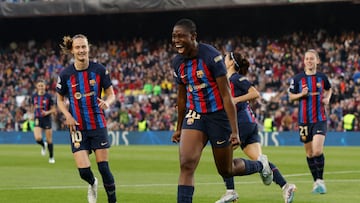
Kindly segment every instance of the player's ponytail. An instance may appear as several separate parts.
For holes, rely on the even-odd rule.
[[[64,54],[70,54],[71,52],[73,40],[70,36],[64,36],[63,39],[62,45],[61,43],[60,46],[61,49]]]
[[[235,66],[235,70],[240,74],[245,76],[248,72],[248,68],[250,65],[249,61],[242,56],[241,55],[240,53],[236,53],[232,52],[230,53],[230,57],[234,62]]]

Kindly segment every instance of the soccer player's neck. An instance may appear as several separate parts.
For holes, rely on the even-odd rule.
[[[86,70],[87,69],[89,65],[89,61],[87,60],[83,60],[85,61],[77,61],[74,63],[75,69],[79,71],[84,70]]]
[[[306,68],[305,70],[305,74],[308,75],[315,75],[316,73],[316,68]]]

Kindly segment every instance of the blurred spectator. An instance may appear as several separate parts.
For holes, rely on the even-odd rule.
[[[239,52],[250,59],[250,65],[248,78],[261,93],[262,98],[253,103],[252,107],[258,121],[260,131],[264,122],[264,113],[272,111],[275,116],[275,122],[278,130],[298,130],[296,125],[282,126],[283,117],[289,112],[292,120],[296,120],[298,110],[295,104],[289,103],[287,98],[288,82],[290,76],[303,70],[303,54],[308,47],[318,50],[322,63],[317,68],[328,76],[332,84],[333,94],[331,98],[329,113],[330,117],[328,124],[330,130],[343,131],[342,123],[343,116],[350,111],[359,112],[360,100],[360,55],[360,33],[350,32],[344,32],[337,34],[331,34],[324,30],[316,30],[312,32],[292,33],[272,38],[263,36],[258,38],[246,36],[239,36],[232,38],[218,38],[209,42],[225,52],[229,50]],[[117,102],[106,114],[109,125],[113,130],[138,130],[137,122],[147,116],[150,130],[172,130],[176,122],[176,99],[175,92],[176,86],[173,80],[171,62],[174,53],[169,42],[165,40],[156,41],[137,38],[135,39],[115,40],[103,42],[94,42],[90,56],[92,60],[103,63],[111,75]],[[68,56],[60,55],[57,43],[50,41],[39,42],[31,40],[27,42],[14,42],[0,48],[0,131],[20,131],[28,106],[26,100],[35,91],[34,82],[38,77],[42,77],[49,82],[49,91],[54,91],[58,73],[74,60]],[[57,114],[53,119],[58,130],[65,130],[62,114]],[[314,34],[319,37],[314,38]]]

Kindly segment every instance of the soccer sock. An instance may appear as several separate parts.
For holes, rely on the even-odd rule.
[[[315,182],[317,178],[317,171],[314,158],[311,158],[307,157],[307,160],[308,166],[310,170],[314,180]]]
[[[235,186],[234,188],[234,178],[232,177],[230,178],[223,178],[223,179],[225,183],[226,189],[229,190],[234,190]]]
[[[273,173],[273,181],[277,184],[282,188],[286,183],[286,181],[278,169],[273,163],[269,162],[270,168],[272,169]]]
[[[253,174],[259,172],[261,172],[263,168],[262,163],[259,161],[253,161],[245,159],[239,158],[242,159],[244,161],[245,167],[245,173],[241,175],[248,175]]]
[[[90,168],[91,167],[86,167],[88,168],[78,168],[80,176],[80,177],[91,185],[93,185],[95,181],[95,178]]]
[[[317,174],[317,178],[319,179],[323,179],[324,168],[325,162],[324,154],[322,154],[316,157],[314,157],[314,164],[316,168]]]
[[[53,158],[53,143],[48,143],[48,147],[49,155],[50,158]]]
[[[42,139],[40,140],[36,140],[36,144],[37,143],[43,147],[44,148],[45,147],[44,142]]]
[[[105,190],[107,194],[109,203],[115,203],[116,201],[116,191],[115,182],[112,174],[109,168],[108,162],[106,161],[102,162],[98,162],[98,168],[103,180]]]
[[[194,191],[194,186],[180,185],[178,185],[178,186],[177,203],[192,203],[192,199]]]

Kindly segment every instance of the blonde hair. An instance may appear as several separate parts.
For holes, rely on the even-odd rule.
[[[87,37],[85,35],[81,34],[77,34],[72,37],[68,36],[64,36],[63,39],[62,45],[61,43],[60,45],[61,51],[65,54],[70,54],[72,49],[73,41],[74,39],[79,38],[83,38],[87,40]]]
[[[308,49],[305,53],[305,54],[308,53],[313,53],[316,57],[318,61],[318,65],[321,61],[318,53],[315,49]]]

